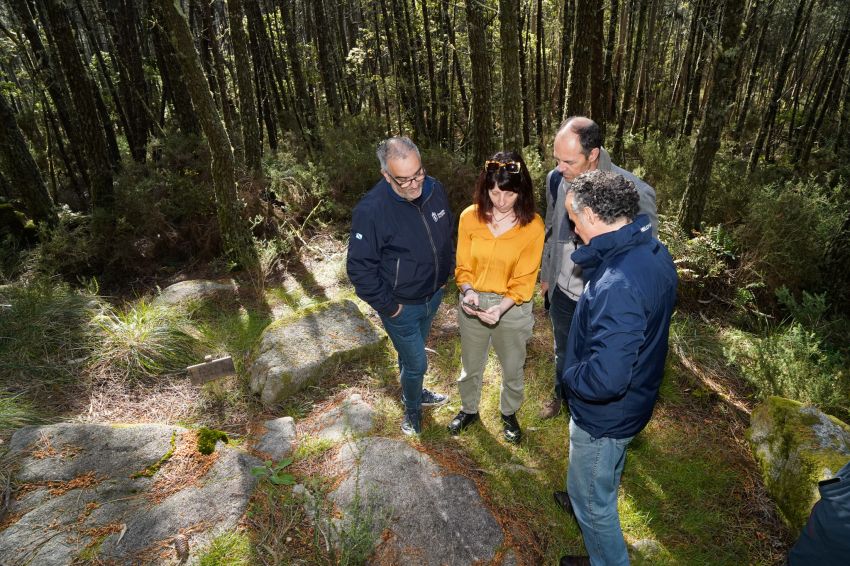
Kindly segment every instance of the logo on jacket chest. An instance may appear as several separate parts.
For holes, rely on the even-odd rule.
[[[443,209],[438,212],[432,212],[431,214],[432,218],[435,223],[441,218],[443,218],[446,214],[446,213],[445,209]]]

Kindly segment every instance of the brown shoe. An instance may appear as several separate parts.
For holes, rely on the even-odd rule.
[[[561,409],[562,403],[562,399],[554,397],[549,400],[550,401],[545,402],[543,406],[538,415],[540,419],[548,419],[553,418],[559,414]]]

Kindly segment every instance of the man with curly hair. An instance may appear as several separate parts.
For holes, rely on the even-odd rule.
[[[634,183],[617,174],[597,170],[581,174],[572,182],[566,196],[566,210],[577,234],[585,244],[571,254],[571,258],[582,270],[585,286],[576,308],[567,344],[563,372],[559,377],[560,392],[568,402],[570,414],[569,460],[566,491],[554,492],[555,500],[575,517],[580,526],[589,557],[564,556],[560,565],[585,564],[614,566],[629,563],[617,509],[618,488],[625,461],[626,449],[633,437],[644,428],[650,418],[657,399],[667,353],[670,322],[676,299],[677,275],[672,259],[666,248],[654,237],[648,215],[638,215],[639,195]]]

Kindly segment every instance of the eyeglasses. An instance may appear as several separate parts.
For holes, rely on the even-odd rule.
[[[487,160],[485,163],[485,170],[489,173],[495,172],[500,169],[504,169],[508,174],[518,174],[520,171],[520,163],[512,161],[504,162],[493,160]]]
[[[415,182],[421,182],[426,175],[426,170],[421,166],[414,176],[407,178],[403,178],[399,179],[394,176],[387,170],[384,170],[397,185],[402,188],[407,188]]]

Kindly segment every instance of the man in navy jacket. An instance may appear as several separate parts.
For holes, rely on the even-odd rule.
[[[570,408],[570,440],[567,492],[555,492],[555,499],[573,513],[581,528],[591,564],[611,566],[629,563],[617,510],[617,495],[628,443],[647,425],[657,399],[667,353],[670,322],[676,299],[677,273],[668,251],[652,234],[652,226],[648,216],[638,214],[639,194],[632,182],[617,174],[596,170],[578,176],[567,193],[566,207],[576,233],[586,244],[572,253],[572,260],[581,267],[585,283],[570,329],[564,369],[560,377],[560,389]],[[560,565],[587,563],[587,558],[564,556]]]
[[[423,380],[427,367],[425,344],[434,317],[442,299],[444,286],[448,277],[454,270],[453,218],[445,191],[440,183],[425,173],[417,146],[408,137],[392,137],[380,143],[377,152],[383,178],[362,198],[353,211],[347,262],[347,272],[358,296],[369,304],[378,314],[397,352],[405,411],[402,430],[406,435],[419,434],[421,427],[421,407],[442,404],[448,400],[446,396],[422,388]]]

